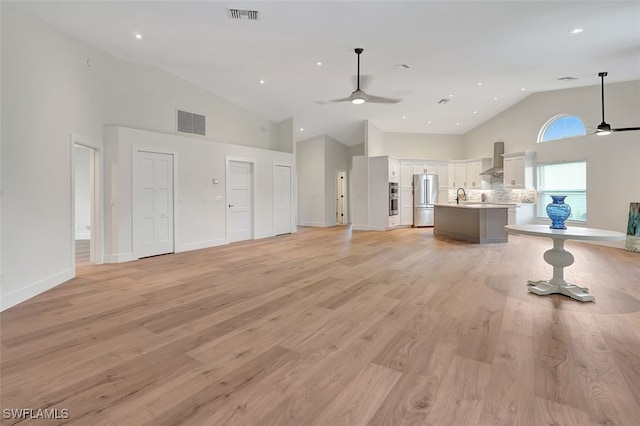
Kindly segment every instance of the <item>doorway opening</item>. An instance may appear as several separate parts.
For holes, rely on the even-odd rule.
[[[100,148],[88,143],[72,134],[71,140],[71,255],[72,269],[85,265],[102,263],[102,218],[101,155]]]
[[[291,167],[283,165],[276,165],[274,171],[274,178],[275,182],[274,187],[275,191],[274,214],[275,222],[274,227],[275,231],[275,235],[291,234]]]
[[[348,223],[347,208],[348,203],[347,196],[347,177],[346,171],[341,170],[336,172],[336,224],[340,225],[344,225]]]

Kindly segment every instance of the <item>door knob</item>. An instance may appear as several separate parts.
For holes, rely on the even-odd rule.
[[[229,208],[230,208],[234,207],[234,205],[229,204]]]

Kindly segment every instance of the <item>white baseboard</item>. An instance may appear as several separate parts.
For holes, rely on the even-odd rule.
[[[31,298],[71,279],[75,277],[75,271],[68,269],[52,275],[4,296],[0,300],[0,311],[3,311],[9,308],[25,301]]]
[[[327,227],[327,225],[323,222],[301,222],[300,221],[299,226],[320,227]]]
[[[90,233],[86,232],[88,233],[76,233],[75,236],[75,240],[90,240]]]
[[[270,231],[266,232],[256,233],[254,240],[255,239],[259,239],[273,237],[275,236],[275,232],[273,231]]]
[[[228,240],[222,238],[220,239],[209,240],[203,241],[190,243],[182,244],[177,245],[175,252],[177,253],[195,250],[202,249],[228,244]]]
[[[352,226],[352,230],[359,231],[366,231],[370,230],[370,227],[366,225],[359,225],[353,224]]]
[[[121,253],[110,255],[105,255],[104,258],[104,263],[120,263],[137,260],[138,259],[135,255],[134,253],[130,252],[128,253]]]

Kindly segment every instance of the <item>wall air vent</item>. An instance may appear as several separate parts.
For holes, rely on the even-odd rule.
[[[446,104],[451,100],[448,98],[444,98],[440,100],[439,99],[438,104]]]
[[[557,79],[561,81],[568,81],[575,80],[579,79],[576,77],[565,76],[567,77],[562,77]]]
[[[238,20],[258,20],[258,10],[248,10],[229,8],[231,9],[227,9],[229,19]]]
[[[205,124],[206,118],[205,116],[192,113],[180,110],[177,110],[176,125],[176,130],[177,132],[193,134],[205,136]]]

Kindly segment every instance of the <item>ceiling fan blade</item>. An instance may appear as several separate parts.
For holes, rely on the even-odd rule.
[[[640,130],[640,127],[631,127],[627,128],[612,128],[611,131],[614,132],[632,131],[636,131]]]
[[[393,104],[397,103],[401,101],[401,99],[397,99],[381,97],[377,96],[369,95],[367,94],[365,98],[366,102],[376,103]]]
[[[346,102],[351,101],[351,95],[350,97],[342,98],[338,99],[330,100],[330,102]]]

